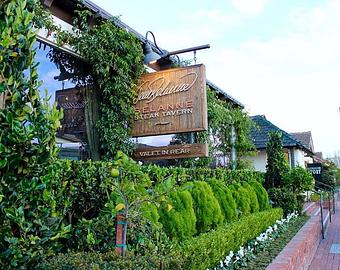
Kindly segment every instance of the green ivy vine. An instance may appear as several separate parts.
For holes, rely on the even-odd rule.
[[[48,184],[52,181],[41,177],[48,165],[52,163],[57,154],[55,138],[56,131],[60,124],[62,112],[57,110],[56,106],[50,107],[48,97],[42,99],[39,95],[39,88],[42,84],[38,79],[37,67],[38,63],[34,61],[36,50],[33,46],[36,41],[34,1],[24,1],[11,0],[1,2],[0,9],[0,97],[2,101],[0,109],[0,246],[0,269],[21,269],[30,268],[32,261],[45,253],[60,249],[59,238],[64,238],[69,228],[65,227],[62,221],[64,215],[55,210],[54,197],[45,198],[42,193],[46,194]]]
[[[55,35],[57,40],[60,45],[68,44],[87,62],[89,69],[89,74],[92,80],[88,82],[96,93],[96,98],[87,101],[97,104],[99,111],[99,117],[93,124],[98,130],[100,145],[101,157],[108,159],[112,159],[119,150],[127,153],[131,153],[134,146],[130,139],[130,135],[131,125],[135,117],[135,113],[133,102],[136,95],[136,89],[137,83],[141,75],[144,71],[143,60],[143,51],[140,41],[131,33],[121,28],[116,26],[114,22],[118,18],[113,18],[113,20],[97,20],[93,26],[90,26],[88,22],[94,15],[89,11],[84,9],[80,6],[73,23],[73,33],[64,31],[53,24],[53,21],[48,12],[38,7],[44,27],[51,31]]]
[[[207,86],[208,121],[209,130],[207,131],[199,132],[195,134],[197,143],[209,143],[209,157],[205,158],[194,159],[192,158],[183,160],[178,162],[181,165],[187,167],[203,167],[211,165],[217,153],[222,153],[227,156],[230,154],[232,146],[231,137],[232,127],[235,127],[236,141],[234,146],[237,152],[237,158],[238,156],[237,164],[238,168],[246,167],[245,161],[241,158],[253,154],[255,149],[254,145],[250,137],[250,133],[253,123],[246,112],[242,108],[236,107],[229,102],[219,99],[216,93]],[[179,142],[183,143],[187,143],[189,142],[187,134],[178,134],[176,137]]]

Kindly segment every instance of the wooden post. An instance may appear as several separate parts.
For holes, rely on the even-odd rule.
[[[126,219],[124,214],[117,214],[116,217],[116,243],[115,252],[118,256],[119,255],[125,256],[126,250],[126,232],[125,234],[126,228]]]
[[[86,131],[88,142],[88,146],[90,154],[91,159],[96,161],[100,159],[100,155],[99,150],[100,146],[98,130],[97,129],[96,124],[99,118],[99,98],[94,85],[86,87],[85,92],[85,98],[86,102],[85,111]]]
[[[5,106],[5,93],[0,93],[0,109],[3,109]]]
[[[5,104],[6,92],[2,92],[4,93],[0,93],[0,109],[4,109],[5,108]],[[2,83],[4,81],[2,76],[0,74],[0,83]]]

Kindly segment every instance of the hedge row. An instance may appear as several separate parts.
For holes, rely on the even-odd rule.
[[[205,181],[209,179],[217,179],[224,182],[228,185],[235,182],[247,182],[255,180],[263,184],[264,180],[264,173],[259,172],[251,170],[237,170],[233,171],[228,169],[222,168],[213,169],[207,168],[193,168],[171,167],[160,167],[156,165],[143,166],[143,171],[148,174],[150,178],[154,183],[158,183],[162,182],[170,177],[179,185],[181,185],[184,183],[194,181]]]
[[[241,245],[245,245],[249,241],[257,236],[278,219],[282,217],[282,209],[271,209],[269,210],[257,213],[244,217],[238,221],[231,223],[182,243],[181,246],[174,246],[166,256],[157,255],[137,256],[129,255],[124,258],[115,256],[112,252],[106,253],[78,253],[60,254],[47,259],[40,263],[38,269],[72,270],[75,269],[79,270],[92,269],[122,269],[157,270],[161,269],[165,270],[169,269],[173,270],[180,269],[193,269],[197,270],[204,269],[217,265],[220,259],[225,257],[231,250],[236,251]]]
[[[151,244],[157,245],[157,239],[153,239],[151,235],[145,235],[144,230],[150,230],[147,226],[139,225],[146,219],[147,224],[154,223],[158,229],[161,222],[166,233],[171,239],[182,240],[216,228],[225,222],[230,222],[242,216],[268,207],[263,188],[253,173],[254,179],[247,175],[248,171],[232,172],[224,170],[170,168],[162,168],[155,166],[141,166],[124,155],[112,162],[104,162],[57,160],[47,168],[42,169],[41,176],[21,184],[28,187],[24,191],[14,193],[4,185],[0,190],[4,196],[0,204],[0,238],[5,240],[0,241],[0,268],[5,268],[7,262],[18,265],[33,266],[42,255],[69,251],[80,252],[92,251],[105,252],[112,250],[115,244],[115,210],[121,200],[113,189],[118,180],[112,175],[119,171],[121,177],[126,185],[135,185],[128,190],[129,201],[138,200],[137,196],[145,194],[155,201],[155,204],[146,202],[139,205],[145,219],[139,218],[129,230],[128,238],[129,248],[139,248],[142,244],[147,251],[149,241],[155,241]],[[185,177],[187,181],[176,181]],[[233,181],[229,180],[231,176],[235,177]],[[164,196],[157,196],[163,192]],[[155,205],[160,205],[159,210]],[[43,215],[38,214],[41,210]]]
[[[225,257],[231,251],[238,250],[239,247],[246,244],[250,240],[258,236],[262,232],[266,230],[266,228],[275,223],[275,221],[281,218],[283,214],[282,209],[278,208],[268,210],[256,213],[242,218],[238,221],[220,227],[208,233],[202,234],[194,238],[183,243],[183,247],[179,249],[179,251],[183,258],[182,267],[184,269],[196,269],[194,270],[205,269],[217,265],[220,259]]]
[[[170,193],[163,201],[159,211],[160,217],[160,221],[166,234],[172,239],[183,240],[218,227],[224,223],[234,221],[243,216],[265,210],[269,208],[268,196],[261,184],[255,181],[235,183],[228,186],[221,181],[213,179],[208,181],[198,181],[188,182]]]
[[[59,254],[55,256],[46,258],[41,262],[39,264],[35,269],[40,270],[98,270],[106,269],[104,270],[137,270],[135,269],[142,270],[177,270],[181,269],[181,260],[177,258],[173,258],[169,256],[165,257],[158,254],[146,255],[145,256],[129,254],[126,257],[118,256],[113,252],[100,253],[98,252],[80,252],[76,253]]]

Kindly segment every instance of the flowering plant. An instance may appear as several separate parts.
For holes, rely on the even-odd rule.
[[[290,222],[294,219],[298,217],[298,212],[293,212],[286,217],[276,221],[273,225],[268,227],[267,230],[254,239],[249,241],[246,248],[241,246],[237,252],[231,251],[229,253],[224,259],[220,260],[219,264],[211,270],[227,270],[240,269],[246,267],[248,262],[256,257],[257,253],[267,248],[272,241],[276,239],[279,235],[287,230]]]

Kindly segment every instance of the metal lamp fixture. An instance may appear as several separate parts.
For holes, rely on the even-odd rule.
[[[146,40],[145,49],[144,64],[152,64],[154,63],[158,60],[163,57],[164,53],[163,52],[157,45],[154,34],[150,31],[147,31],[146,34],[145,38]],[[159,52],[159,53],[154,52],[152,49],[151,45],[147,37],[148,37],[148,34],[151,34],[153,38],[154,43]]]
[[[168,57],[172,55],[175,55],[188,52],[192,52],[193,51],[195,55],[197,50],[200,50],[210,48],[209,44],[197,46],[189,48],[168,52],[159,48],[157,45],[154,34],[150,31],[147,31],[146,34],[145,38],[146,40],[145,49],[144,64],[152,64],[156,62],[160,59]],[[155,46],[159,52],[160,53],[157,53],[153,51],[150,43],[147,37],[149,33],[152,35]]]
[[[150,43],[147,40],[147,43],[145,45],[145,49],[144,64],[151,64],[155,62],[159,59],[161,58],[161,56],[152,50]]]

